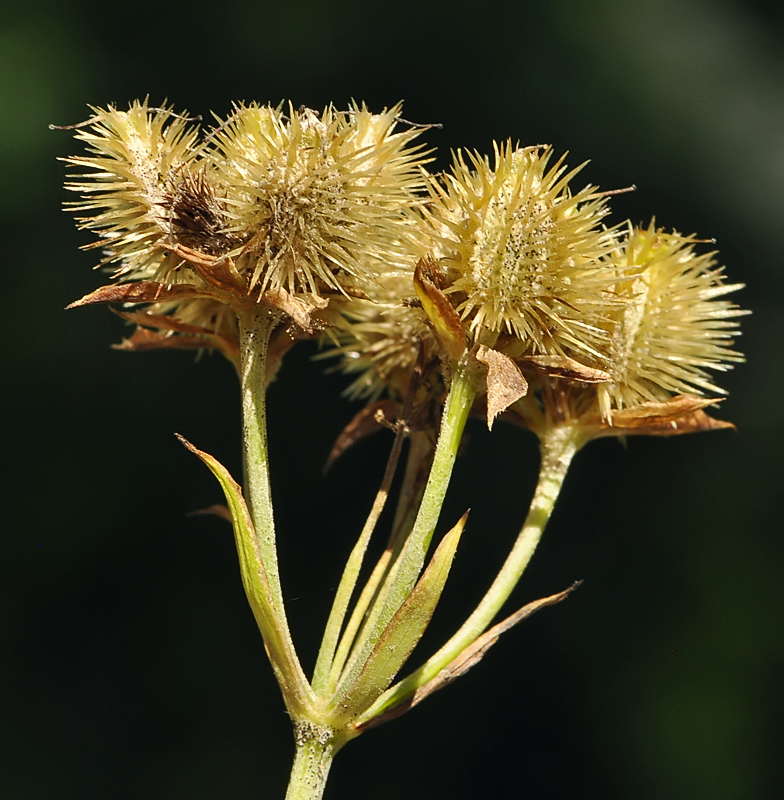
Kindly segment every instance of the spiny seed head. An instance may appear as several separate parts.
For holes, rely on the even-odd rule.
[[[433,250],[454,278],[446,292],[454,294],[454,304],[477,341],[508,331],[524,341],[529,352],[536,354],[561,353],[566,345],[581,353],[597,353],[597,341],[604,335],[598,323],[606,305],[606,281],[597,267],[614,244],[614,234],[600,224],[607,212],[606,198],[589,185],[573,194],[568,185],[580,168],[568,172],[563,157],[550,167],[551,147],[515,148],[509,143],[495,147],[495,167],[477,154],[457,153],[452,171],[441,184],[431,180],[430,224],[438,243]]]
[[[104,264],[118,265],[114,277],[163,285],[186,284],[194,288],[194,296],[151,310],[158,317],[163,307],[179,326],[184,318],[207,329],[226,328],[224,315],[213,313],[221,301],[233,308],[274,296],[273,305],[288,308],[285,293],[319,295],[326,292],[346,295],[353,285],[368,283],[398,267],[411,269],[413,231],[408,212],[423,184],[421,148],[411,145],[419,130],[395,131],[401,106],[376,115],[357,105],[342,113],[330,106],[320,115],[305,108],[285,115],[280,108],[253,105],[236,107],[229,119],[203,139],[178,114],[135,101],[127,111],[96,109],[92,118],[78,127],[77,138],[86,143],[90,154],[65,160],[89,171],[72,177],[66,187],[84,196],[70,208],[93,213],[80,219],[81,226],[98,232],[99,240],[88,246],[105,248]],[[321,308],[321,298],[311,299],[308,307]],[[204,301],[204,289],[213,300]]]
[[[106,109],[93,108],[94,115],[87,126],[79,128],[75,137],[84,142],[90,155],[68,157],[65,162],[91,171],[70,176],[66,189],[82,194],[83,200],[67,204],[74,212],[91,212],[92,216],[79,217],[80,228],[98,231],[99,240],[86,247],[104,247],[106,255],[101,264],[117,264],[115,276],[133,279],[154,279],[164,262],[176,261],[162,245],[171,235],[171,198],[177,184],[182,182],[195,155],[198,132],[169,108],[153,109],[137,101],[125,112],[110,106]]]
[[[168,212],[169,237],[171,241],[210,256],[223,256],[233,249],[242,244],[242,237],[230,229],[226,201],[207,174],[208,165],[196,162],[190,170],[181,172],[165,199]]]
[[[211,151],[210,179],[219,187],[229,216],[228,231],[243,242],[229,253],[251,289],[284,289],[294,294],[302,292],[316,294],[369,280],[405,259],[408,250],[403,242],[409,233],[401,210],[415,201],[414,194],[421,186],[419,149],[410,146],[418,131],[393,132],[401,107],[373,115],[363,105],[342,113],[329,106],[319,115],[307,108],[284,115],[280,108],[253,105],[237,107],[231,117],[218,129]]]
[[[358,376],[345,391],[347,397],[376,399],[386,388],[401,395],[408,383],[411,370],[417,361],[420,347],[425,347],[427,358],[433,355],[436,347],[422,311],[411,303],[414,298],[413,275],[401,272],[384,276],[365,287],[366,299],[353,299],[344,306],[342,317],[330,332],[335,347],[324,355],[341,357],[341,372]]]
[[[603,417],[609,419],[612,408],[622,409],[646,402],[661,402],[676,394],[727,393],[713,383],[708,370],[726,371],[736,362],[744,361],[742,354],[732,349],[733,338],[738,335],[738,317],[748,313],[723,298],[744,285],[723,283],[723,267],[717,267],[713,253],[699,254],[695,252],[696,238],[657,229],[653,220],[647,228],[630,228],[624,241],[605,260],[611,270],[631,271],[630,275],[616,284],[615,295],[623,304],[616,306],[607,359],[613,382],[599,386],[599,402]]]
[[[74,305],[98,302],[146,303],[147,311],[124,316],[160,333],[128,343],[141,350],[179,335],[187,346],[214,341],[235,359],[238,314],[262,302],[311,333],[321,325],[342,357],[344,371],[360,375],[348,390],[352,396],[375,396],[386,386],[400,393],[416,360],[481,345],[547,374],[603,377],[598,388],[574,390],[607,424],[613,412],[647,403],[667,403],[673,394],[723,393],[709,375],[744,359],[731,347],[742,311],[723,298],[741,285],[726,285],[712,255],[695,253],[696,239],[654,228],[629,228],[624,236],[603,226],[608,196],[589,185],[573,193],[568,186],[580,168],[568,172],[563,157],[551,166],[551,147],[494,146],[494,165],[476,153],[457,153],[451,173],[439,179],[426,175],[415,129],[396,132],[400,106],[373,115],[362,105],[341,113],[330,105],[321,113],[243,104],[203,140],[181,115],[137,101],[125,111],[95,108],[89,121],[74,127],[89,153],[64,159],[84,172],[71,176],[66,188],[83,196],[69,208],[87,214],[79,218],[80,227],[96,231],[104,260],[124,282],[92,293]],[[443,321],[454,336],[443,338]]]

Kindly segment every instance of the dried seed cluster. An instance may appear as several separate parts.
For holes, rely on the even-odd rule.
[[[448,381],[449,362],[464,357],[520,372],[519,386],[530,385],[529,410],[560,394],[562,407],[598,414],[605,424],[636,407],[672,402],[677,395],[723,394],[709,375],[743,359],[733,347],[741,311],[724,297],[741,286],[725,283],[713,253],[699,253],[697,239],[655,227],[606,226],[610,197],[592,185],[572,188],[580,169],[571,169],[547,147],[495,146],[493,158],[458,151],[447,174],[429,175],[417,129],[401,124],[399,106],[375,115],[360,105],[338,112],[241,104],[204,136],[188,118],[136,101],[127,110],[99,109],[76,133],[89,152],[66,160],[81,171],[65,185],[83,198],[71,205],[82,227],[97,232],[104,264],[113,268],[115,283],[78,302],[146,303],[146,309],[125,314],[144,329],[122,345],[129,350],[159,346],[216,347],[236,360],[236,312],[258,306],[312,336],[320,330],[347,373],[357,376],[347,391],[354,396],[376,397],[385,389],[401,396],[415,363],[442,357]]]
[[[629,276],[615,284],[614,289],[619,301],[610,317],[607,368],[613,381],[599,385],[599,401],[605,417],[609,417],[613,408],[629,408],[644,402],[663,402],[673,394],[726,393],[713,382],[708,370],[725,371],[735,362],[743,361],[742,354],[732,349],[732,339],[737,333],[737,317],[746,313],[722,297],[741,288],[742,284],[723,283],[723,268],[717,266],[714,253],[695,253],[695,238],[657,230],[653,221],[648,228],[629,228],[616,250],[605,259],[611,271],[619,269]]]
[[[552,148],[514,148],[508,143],[495,151],[495,167],[479,155],[458,153],[451,171],[442,181],[430,179],[429,187],[433,201],[429,207],[429,223],[438,232],[442,263],[453,276],[446,292],[454,295],[458,312],[476,337],[483,340],[506,331],[526,342],[532,353],[562,353],[565,347],[594,354],[601,342],[599,321],[609,305],[607,297],[608,280],[599,268],[602,259],[615,245],[615,236],[600,223],[609,211],[605,198],[590,185],[573,194],[568,185],[580,169],[567,171],[563,158],[548,169]]]

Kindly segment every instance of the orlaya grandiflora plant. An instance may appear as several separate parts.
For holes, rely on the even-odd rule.
[[[340,112],[238,104],[226,120],[204,134],[185,116],[136,102],[126,110],[95,108],[89,120],[74,127],[88,154],[65,159],[77,169],[65,186],[82,197],[71,205],[82,227],[94,231],[113,281],[73,304],[116,303],[136,329],[119,349],[186,348],[218,350],[235,365],[239,378],[243,420],[244,488],[212,457],[184,441],[221,483],[235,535],[243,583],[295,730],[296,754],[287,798],[321,798],[333,756],[347,741],[411,708],[477,663],[502,632],[545,605],[560,602],[570,589],[530,604],[492,625],[535,550],[574,454],[593,438],[639,434],[665,436],[732,426],[705,413],[722,392],[709,375],[743,359],[731,346],[742,312],[724,297],[741,286],[726,283],[712,253],[698,253],[699,240],[655,227],[606,226],[610,195],[590,185],[572,189],[577,174],[547,147],[495,146],[493,158],[458,151],[450,172],[431,176],[418,129],[401,121],[399,105],[377,115],[358,105]],[[353,380],[347,393],[369,400],[336,444],[333,456],[382,424],[394,431],[394,443],[381,487],[339,582],[312,677],[305,676],[289,631],[277,561],[267,450],[265,392],[287,349],[304,338],[319,338]],[[528,427],[540,439],[541,473],[527,517],[503,567],[477,607],[449,641],[407,677],[394,682],[432,618],[466,522],[464,515],[428,554],[466,421],[471,413]],[[363,586],[357,585],[367,545],[386,502],[406,438],[410,443],[388,545]]]

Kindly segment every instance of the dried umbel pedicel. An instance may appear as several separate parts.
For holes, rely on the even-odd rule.
[[[287,800],[319,800],[333,756],[348,740],[408,710],[476,664],[502,633],[538,609],[564,600],[570,590],[533,602],[493,626],[539,542],[574,453],[593,438],[634,434],[670,435],[732,426],[705,413],[723,392],[711,377],[743,359],[733,345],[742,311],[725,298],[741,286],[729,283],[699,240],[655,227],[608,226],[610,194],[590,185],[572,188],[581,168],[571,170],[546,147],[495,146],[492,158],[458,152],[447,174],[429,175],[414,127],[402,122],[399,105],[377,115],[358,105],[341,112],[237,104],[228,118],[204,133],[187,117],[136,102],[128,110],[98,109],[76,132],[89,154],[65,159],[80,170],[66,185],[83,198],[72,205],[82,227],[95,232],[114,281],[74,304],[123,303],[121,316],[138,327],[119,349],[186,348],[219,350],[236,365],[240,379],[245,485],[241,488],[217,460],[187,443],[220,481],[234,529],[243,583],[296,734],[297,751]],[[364,434],[387,426],[396,434],[384,478],[336,590],[313,674],[306,678],[289,631],[278,567],[268,465],[265,390],[285,351],[303,337],[318,337],[352,381],[346,394],[369,401],[338,441],[333,456]],[[473,612],[446,643],[404,679],[396,679],[427,627],[441,595],[467,517],[460,519],[428,556],[466,421],[471,414],[515,422],[533,430],[539,438],[540,477],[525,521],[503,567]],[[407,452],[387,547],[361,586],[366,548],[391,492],[398,458]]]

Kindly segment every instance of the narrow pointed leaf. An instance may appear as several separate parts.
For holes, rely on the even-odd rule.
[[[176,336],[142,327],[137,327],[131,336],[123,339],[120,343],[111,345],[114,350],[129,352],[140,352],[158,349],[211,349],[214,345],[208,338],[202,335],[188,334],[183,334]]]
[[[140,352],[158,349],[211,350],[218,350],[230,361],[237,366],[239,359],[238,348],[234,342],[223,336],[212,334],[184,334],[172,335],[151,330],[147,328],[138,327],[131,336],[123,339],[119,344],[112,345],[112,349],[127,352]]]
[[[353,685],[342,689],[338,698],[339,705],[349,698],[352,710],[367,708],[388,686],[405,663],[427,628],[443,590],[468,515],[467,511],[454,527],[443,538],[426,569],[406,600],[391,619]]]
[[[88,305],[107,303],[149,303],[176,300],[204,298],[215,299],[222,302],[226,299],[216,292],[188,284],[177,284],[169,286],[152,281],[139,281],[122,284],[111,284],[103,286],[80,299],[68,305],[67,309]]]
[[[275,606],[266,571],[260,555],[256,533],[240,487],[225,468],[213,457],[195,447],[181,436],[177,435],[183,445],[202,460],[218,480],[224,493],[232,521],[244,589],[258,626],[262,634],[267,651],[290,711],[300,710],[308,705],[310,690],[294,650]]]
[[[397,688],[394,687],[367,712],[360,717],[356,725],[358,731],[365,731],[401,715],[421,702],[436,691],[448,685],[457,678],[464,674],[481,660],[502,634],[542,608],[559,603],[568,597],[583,581],[577,581],[564,591],[529,603],[510,616],[491,628],[479,637],[431,680],[416,689],[413,693],[393,704],[384,703],[385,698]]]
[[[732,423],[716,419],[705,413],[704,409],[715,404],[720,400],[684,395],[679,395],[665,402],[648,402],[626,409],[613,411],[610,424],[598,419],[594,423],[595,429],[591,438],[599,438],[609,436],[644,435],[665,437],[712,430],[736,429]],[[586,421],[586,427],[591,425],[591,421]]]

